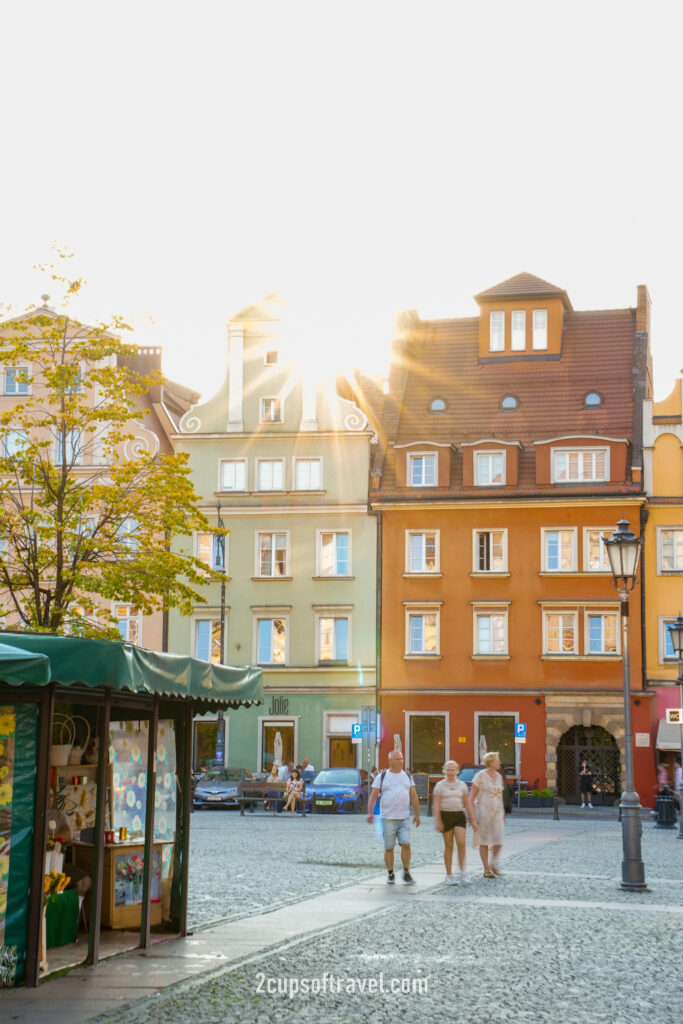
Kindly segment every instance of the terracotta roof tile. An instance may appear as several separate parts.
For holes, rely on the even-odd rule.
[[[512,277],[476,295],[474,299],[478,302],[496,299],[516,299],[554,296],[562,298],[566,309],[571,310],[572,306],[566,291],[552,284],[529,273],[523,272]]]

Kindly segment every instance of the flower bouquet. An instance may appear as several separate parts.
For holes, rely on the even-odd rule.
[[[132,904],[141,902],[142,896],[142,882],[144,871],[144,858],[134,853],[131,857],[126,860],[121,859],[117,864],[116,871],[117,876],[125,882],[126,886],[125,904]]]
[[[44,904],[53,899],[64,890],[71,879],[65,873],[52,870],[44,877]]]

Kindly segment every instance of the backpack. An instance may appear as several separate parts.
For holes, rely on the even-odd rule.
[[[387,768],[380,773],[380,779],[379,792],[377,800],[375,806],[379,806],[381,798],[382,788],[385,776],[388,770]],[[402,768],[402,772],[407,775],[412,785],[414,785],[413,780],[411,773]]]

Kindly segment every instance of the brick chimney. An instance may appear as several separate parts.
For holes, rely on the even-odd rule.
[[[637,292],[636,323],[636,331],[640,333],[646,333],[649,337],[650,331],[651,301],[647,287],[644,285],[637,285]]]

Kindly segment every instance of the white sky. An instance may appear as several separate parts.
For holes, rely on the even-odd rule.
[[[516,2],[397,0],[188,2],[24,2],[2,5],[0,79],[3,141],[0,176],[0,300],[21,308],[52,288],[31,266],[47,258],[54,240],[77,253],[72,269],[88,278],[88,289],[75,312],[86,322],[119,312],[134,320],[138,342],[163,345],[166,374],[211,396],[223,379],[226,319],[271,291],[279,292],[307,318],[320,362],[354,360],[371,372],[384,369],[395,313],[413,307],[424,317],[476,315],[473,294],[523,270],[567,289],[575,309],[634,306],[638,283],[647,283],[652,299],[656,397],[666,397],[683,363],[680,332],[681,162],[681,63],[677,4],[602,0]],[[145,310],[156,323],[145,328]]]

